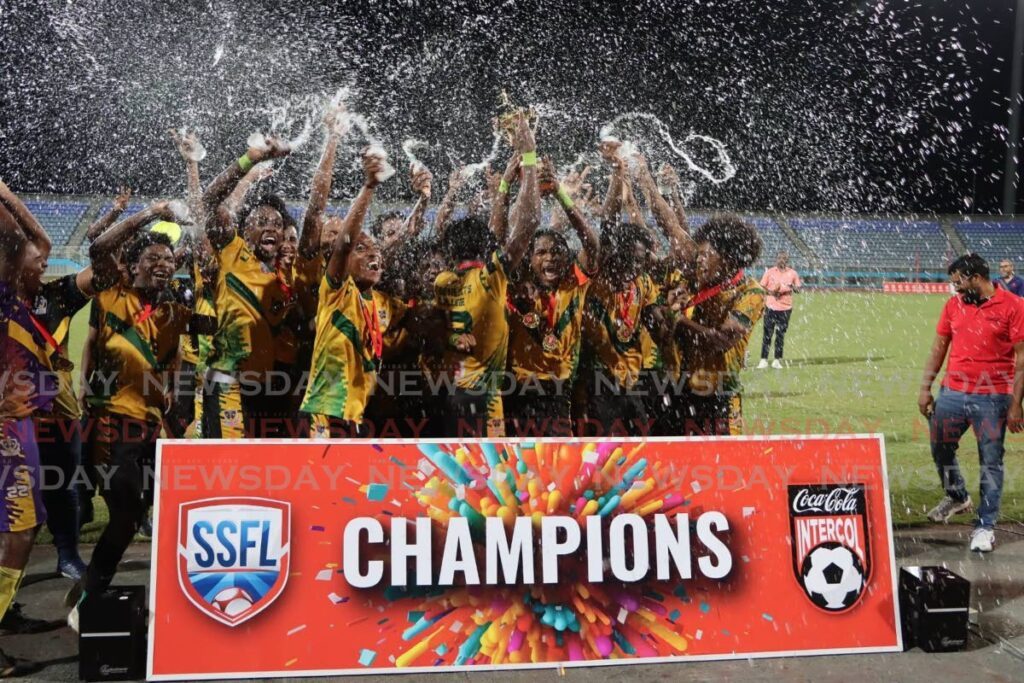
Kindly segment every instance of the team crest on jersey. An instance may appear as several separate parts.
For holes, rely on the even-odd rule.
[[[242,428],[242,419],[240,411],[236,410],[225,410],[223,413],[223,419],[224,425],[230,428]]]
[[[290,503],[268,499],[247,497],[225,497],[200,500],[182,504],[179,509],[178,570],[179,584],[190,602],[206,615],[228,626],[236,626],[252,618],[272,604],[282,593],[287,582],[290,563]]]
[[[22,452],[20,442],[16,439],[8,437],[0,438],[0,456],[10,458],[22,456]]]
[[[788,486],[788,499],[791,524],[791,544],[795,577],[812,604],[826,612],[832,613],[845,612],[860,602],[870,577],[871,561],[867,521],[866,490],[864,484],[833,484],[825,485],[800,484]]]

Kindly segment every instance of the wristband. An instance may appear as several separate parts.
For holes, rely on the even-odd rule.
[[[566,190],[560,185],[556,194],[556,195],[563,208],[570,211],[574,206],[574,202]]]
[[[503,194],[507,194],[510,190],[510,186],[508,182],[503,178],[500,181],[498,188],[498,192]]]
[[[522,155],[520,165],[524,167],[535,166],[537,165],[537,154],[535,150],[530,152],[524,152]]]
[[[246,173],[252,168],[254,164],[246,153],[238,159],[237,163],[242,170]]]

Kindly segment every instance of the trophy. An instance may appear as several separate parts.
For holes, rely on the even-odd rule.
[[[535,133],[539,117],[533,107],[525,108],[515,106],[511,101],[506,91],[502,90],[499,99],[499,105],[503,111],[495,120],[496,129],[501,131],[509,145],[513,147],[517,116],[521,115],[525,116],[529,126]]]

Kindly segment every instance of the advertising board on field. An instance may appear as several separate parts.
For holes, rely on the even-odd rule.
[[[155,680],[580,666],[901,650],[884,445],[880,435],[682,439],[343,441],[163,441],[159,449],[150,602],[151,615],[148,677]]]

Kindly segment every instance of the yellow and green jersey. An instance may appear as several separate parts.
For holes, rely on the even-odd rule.
[[[550,380],[573,380],[578,367],[582,336],[584,307],[590,280],[580,272],[563,281],[555,291],[541,292],[533,299],[531,308],[523,311],[510,307],[509,326],[509,364],[518,382],[529,379]]]
[[[724,289],[714,296],[693,308],[690,317],[696,324],[711,328],[720,328],[730,317],[743,325],[747,333],[727,351],[712,350],[705,345],[689,344],[683,348],[682,359],[683,368],[687,371],[691,388],[697,393],[736,393],[740,390],[739,373],[744,366],[746,350],[752,328],[762,316],[765,308],[765,292],[757,281],[751,278],[746,278],[734,287]]]
[[[215,253],[219,263],[219,273],[214,294],[214,305],[217,315],[217,329],[212,341],[212,352],[208,360],[209,368],[229,374],[243,371],[265,373],[273,369],[275,353],[275,335],[284,315],[288,298],[275,271],[266,269],[243,239],[236,235],[226,246]]]
[[[120,284],[95,296],[89,324],[98,332],[94,353],[94,371],[90,383],[92,394],[88,401],[98,411],[155,423],[162,421],[165,407],[163,389],[167,371],[176,359],[180,336],[186,332],[193,313],[190,308],[174,301],[150,304],[143,301],[133,289]]]
[[[586,300],[586,313],[583,324],[584,342],[593,361],[595,372],[603,372],[612,377],[623,387],[631,387],[637,380],[646,360],[651,361],[651,351],[644,348],[642,320],[645,308],[656,304],[659,292],[658,288],[650,276],[642,274],[623,290],[616,292],[605,282],[598,280],[592,281]]]
[[[435,281],[435,297],[437,304],[446,314],[449,335],[472,334],[477,344],[469,353],[462,353],[449,343],[442,361],[446,371],[453,374],[455,386],[462,389],[485,390],[497,400],[496,409],[500,411],[500,397],[497,393],[498,384],[506,366],[509,328],[506,316],[508,281],[503,255],[496,250],[487,262],[464,262],[456,270],[442,272]]]
[[[306,413],[329,416],[361,423],[367,402],[374,389],[380,357],[375,350],[375,344],[382,352],[384,340],[401,322],[408,307],[403,302],[373,290],[360,292],[351,276],[338,284],[325,275],[320,286],[313,356],[308,386],[300,409]]]

